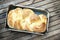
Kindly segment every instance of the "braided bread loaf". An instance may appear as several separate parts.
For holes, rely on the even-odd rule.
[[[18,30],[25,30],[33,32],[44,32],[46,30],[47,18],[46,16],[42,14],[38,15],[34,13],[31,9],[27,9],[17,8],[13,10],[11,10],[8,14],[8,19],[7,17],[8,20],[7,21],[10,28],[14,28]]]

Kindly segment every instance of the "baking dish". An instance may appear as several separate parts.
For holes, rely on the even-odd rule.
[[[32,7],[24,6],[20,6],[10,5],[8,9],[8,11],[6,15],[7,16],[10,10],[11,10],[15,9],[19,7],[23,9],[24,8],[28,8],[34,11],[37,15],[42,14],[46,15],[47,17],[47,21],[46,30],[43,32],[31,32],[24,30],[17,30],[13,28],[10,28],[7,23],[7,18],[6,21],[6,27],[5,28],[12,31],[22,32],[35,34],[42,35],[46,34],[48,31],[49,19],[49,14],[48,10],[44,9],[41,9]]]

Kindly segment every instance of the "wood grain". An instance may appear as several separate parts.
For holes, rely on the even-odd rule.
[[[60,35],[60,0],[45,0],[40,2],[40,0],[35,0],[35,1],[34,0],[22,0],[21,2],[20,0],[17,1],[16,0],[7,0],[7,1],[5,0],[5,2],[2,3],[0,3],[1,5],[0,5],[0,17],[1,19],[0,19],[0,23],[2,23],[2,24],[0,24],[0,40],[59,40],[59,38],[60,36],[59,35]],[[36,7],[36,8],[43,8],[43,9],[48,9],[49,12],[50,13],[49,18],[50,18],[50,23],[49,22],[48,33],[42,36],[39,36],[40,35],[26,34],[27,33],[11,32],[11,31],[9,31],[9,30],[5,29],[5,27],[6,25],[5,25],[6,23],[3,23],[3,22],[5,22],[6,19],[6,17],[3,17],[4,14],[6,14],[7,11],[8,11],[8,5],[10,5],[11,3],[16,5],[25,5],[26,6]],[[22,1],[24,1],[23,3]],[[55,39],[56,37],[57,39]],[[2,5],[2,4],[4,4]],[[16,1],[16,2],[15,1]]]
[[[52,0],[47,1],[49,0],[44,0],[46,1],[35,3],[28,6],[36,7],[41,6],[54,2],[56,2],[56,0],[51,1]],[[58,1],[60,0],[57,0]]]

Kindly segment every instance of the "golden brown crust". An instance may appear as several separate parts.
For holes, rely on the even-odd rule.
[[[16,20],[21,20],[22,19],[20,15],[21,15],[22,11],[22,9],[21,8],[17,8],[13,10],[11,10],[8,14],[8,23],[11,28],[14,28],[14,24],[18,24],[17,23],[18,21]],[[10,21],[11,21],[11,22],[10,23]],[[17,21],[17,22],[16,23],[16,21]],[[17,26],[18,25],[16,25],[16,26]]]
[[[39,20],[40,20],[39,16],[35,14],[33,14],[30,16],[30,20],[32,24],[33,23]]]
[[[16,20],[18,21],[15,21],[14,26],[15,29],[22,30],[20,22],[20,20]]]
[[[29,24],[27,27],[26,25],[26,30],[30,31],[31,32],[35,31],[33,29],[33,26],[32,28]]]
[[[42,24],[34,27],[34,31],[37,32],[44,32],[46,29],[46,25],[47,24],[43,23]]]
[[[34,12],[30,9],[23,9],[24,14],[23,12],[22,16],[23,14],[23,18],[25,18],[29,16],[30,14],[34,14]]]
[[[40,20],[45,23],[46,25],[47,23],[47,17],[45,15],[41,14],[38,16],[42,19]]]
[[[8,21],[8,23],[11,28],[14,28],[18,30],[26,30],[31,32],[35,32],[33,31],[38,32],[44,32],[46,29],[47,20],[46,16],[42,14],[38,15],[34,13],[31,9],[25,9],[17,8],[15,9],[10,11],[8,15],[8,19],[7,17]]]
[[[8,15],[8,16],[7,20],[8,18],[7,22],[8,20],[8,25],[11,25],[8,27],[14,28],[13,25],[12,15],[12,11],[14,10],[11,10]]]
[[[8,25],[9,24],[11,28],[14,28],[13,26],[13,22],[10,18],[8,21]],[[11,26],[12,26],[13,27],[11,27]]]

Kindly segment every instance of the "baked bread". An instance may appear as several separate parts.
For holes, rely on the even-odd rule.
[[[35,13],[30,9],[23,9],[23,15],[22,13],[23,21],[21,21],[22,29],[24,30],[28,30],[29,25],[31,24],[29,16]]]
[[[44,32],[46,30],[47,18],[46,16],[42,14],[38,15],[34,13],[31,9],[27,9],[17,8],[16,9],[9,11],[8,16],[7,20],[8,19],[7,21],[10,28],[14,28],[20,30],[25,30],[33,32]]]
[[[47,17],[45,15],[41,14],[38,16],[40,17],[42,22],[46,24],[47,24]]]
[[[12,13],[14,13],[14,10],[11,10],[8,14],[8,20],[7,21],[9,22],[7,22],[10,28],[14,28],[14,22],[12,16],[13,16]]]
[[[34,28],[33,28],[35,32],[44,32],[46,29],[46,24],[44,23],[42,23],[38,25],[34,25]]]
[[[22,12],[22,9],[21,8],[17,8],[15,9],[10,11],[8,15],[8,23],[9,27],[17,29],[20,29],[20,22],[22,19],[22,14],[21,16]],[[18,25],[19,23],[19,27]],[[11,17],[10,18],[10,16],[11,16]]]
[[[29,21],[29,26],[27,26],[28,30],[31,31],[35,31],[33,30],[34,26],[32,26],[33,23],[38,22],[40,18],[39,17],[38,15],[34,14],[33,14],[29,16],[29,20],[28,23]]]
[[[24,14],[23,12],[22,16],[23,14],[23,19],[24,19],[30,15],[34,14],[34,12],[30,9],[23,9]]]

